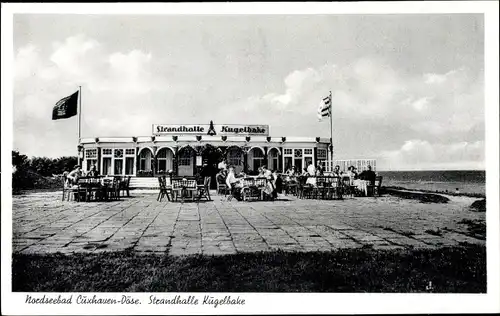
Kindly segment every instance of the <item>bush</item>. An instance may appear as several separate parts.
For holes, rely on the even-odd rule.
[[[472,211],[479,212],[485,212],[486,210],[486,199],[481,199],[483,200],[478,200],[472,203],[470,207],[471,212]]]
[[[22,190],[37,189],[46,189],[59,188],[61,185],[61,180],[53,175],[61,174],[65,171],[70,171],[77,163],[77,157],[62,157],[54,159],[43,157],[34,157],[30,159],[26,156],[16,151],[12,151],[12,165],[15,167],[12,175],[12,185],[13,193],[18,193]]]

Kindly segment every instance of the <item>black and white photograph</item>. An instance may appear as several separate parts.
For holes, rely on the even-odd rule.
[[[498,296],[498,181],[498,1],[414,3],[355,3],[278,4],[135,4],[80,5],[33,4],[11,9],[2,24],[2,66],[10,64],[9,72],[2,70],[2,299],[22,304],[19,313],[12,305],[2,314],[77,313],[176,313],[315,312],[379,312],[384,308],[380,294],[402,294],[398,312],[431,312],[466,311],[499,312]],[[253,309],[272,293],[279,300],[270,309]],[[430,299],[430,307],[417,302]]]

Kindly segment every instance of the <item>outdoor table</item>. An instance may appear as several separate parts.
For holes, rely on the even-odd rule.
[[[194,198],[194,191],[198,189],[198,185],[195,179],[191,179],[184,178],[180,179],[173,179],[172,182],[172,186],[174,191],[180,191],[181,201],[184,202],[186,197],[187,197],[187,192],[191,192],[191,198],[195,199]],[[177,195],[176,198],[177,200]]]
[[[370,183],[371,182],[367,180],[363,180],[357,179],[355,180],[353,180],[353,185],[357,187],[357,188],[361,193],[362,191],[365,196],[369,195],[368,194],[368,186]]]
[[[105,191],[106,185],[104,182],[104,177],[102,176],[82,176],[84,177],[79,177],[77,181],[78,185],[80,188],[85,190],[85,196],[84,201],[89,201],[90,199],[90,195],[89,195],[92,191],[104,193],[105,198],[107,199],[107,195]]]

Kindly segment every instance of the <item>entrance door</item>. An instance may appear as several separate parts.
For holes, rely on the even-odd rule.
[[[178,164],[178,175],[181,176],[193,176],[194,167],[195,159],[194,150],[189,147],[187,147],[182,149],[179,153]]]
[[[203,163],[206,164],[205,168],[206,169],[202,170],[203,176],[211,176],[211,182],[210,189],[217,189],[216,179],[216,175],[218,172],[218,164],[222,158],[222,154],[221,150],[216,147],[207,144],[202,154]]]
[[[297,159],[297,157],[294,161],[295,169],[296,167],[297,172],[302,173],[303,167],[302,162],[302,158]]]

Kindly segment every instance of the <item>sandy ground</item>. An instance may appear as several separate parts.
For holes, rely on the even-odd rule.
[[[485,241],[467,235],[467,225],[458,223],[464,219],[485,221],[485,213],[471,212],[468,207],[477,199],[467,197],[447,196],[451,201],[446,204],[425,204],[415,200],[408,200],[390,196],[374,197],[348,197],[343,200],[299,200],[291,196],[280,196],[277,202],[240,202],[212,194],[213,201],[200,203],[156,201],[156,191],[146,190],[134,190],[131,197],[109,202],[87,202],[61,201],[62,192],[44,192],[13,196],[13,251],[24,253],[61,253],[118,251],[128,249],[143,253],[168,253],[172,255],[198,254],[225,254],[241,252],[270,251],[279,249],[287,251],[328,251],[333,249],[362,247],[368,245],[378,249],[417,248],[435,248],[463,243],[485,244]]]

